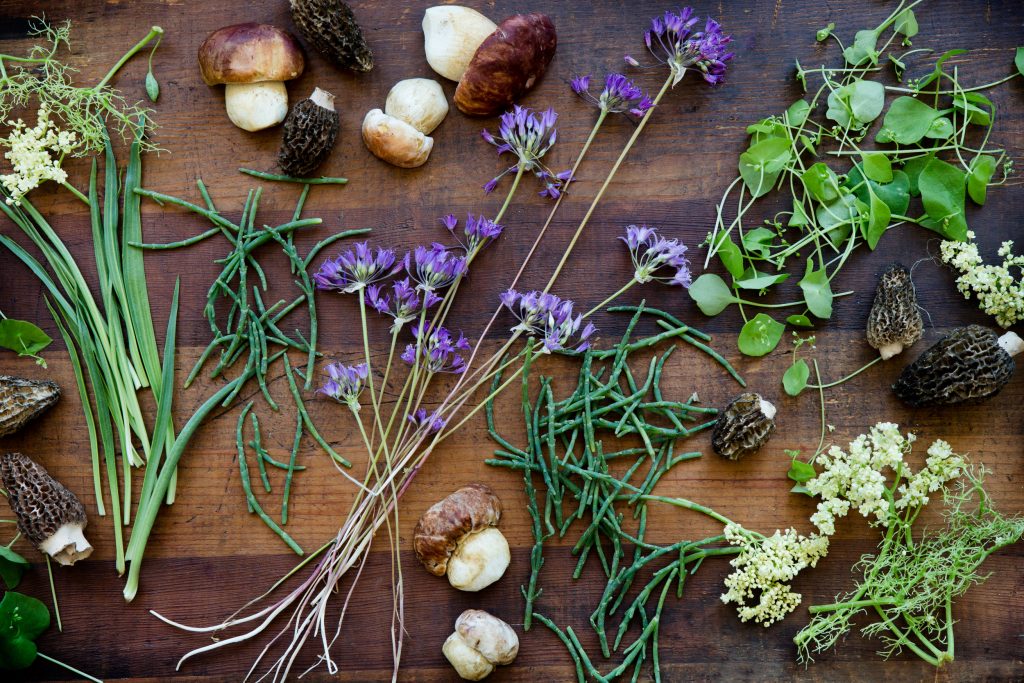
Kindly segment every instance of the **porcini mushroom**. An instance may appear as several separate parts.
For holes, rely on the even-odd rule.
[[[516,634],[509,624],[485,611],[472,609],[463,612],[456,621],[455,630],[446,640],[442,648],[443,653],[462,679],[474,681],[481,680],[490,674],[497,665],[506,665],[512,663],[518,654],[519,642]]]
[[[69,566],[90,556],[93,549],[84,536],[87,520],[84,507],[76,496],[48,473],[44,468],[21,453],[8,453],[0,458],[0,481],[8,494],[8,502],[15,514],[20,532],[42,552],[51,557],[60,564]]]
[[[461,79],[478,48],[498,27],[494,22],[476,10],[466,7],[450,5],[442,5],[429,8],[425,11],[422,26],[424,37],[424,49],[427,62],[433,70],[446,79],[457,81]]]
[[[893,386],[893,390],[902,401],[913,407],[948,405],[978,402],[995,395],[1009,382],[1015,369],[1014,355],[1024,350],[1024,342],[1015,332],[1008,332],[999,337],[990,330],[978,325],[955,329],[937,342],[903,370]]]
[[[440,84],[433,80],[422,78],[414,78],[400,81],[393,86],[387,97],[384,110],[385,114],[399,119],[409,124],[425,135],[429,135],[441,122],[447,114],[449,109],[447,101]]]
[[[225,105],[228,117],[238,127],[248,131],[257,131],[282,123],[288,112],[288,98],[284,82],[298,77],[304,69],[304,58],[300,47],[294,37],[286,31],[270,25],[254,23],[243,23],[222,28],[212,33],[200,46],[198,56],[202,77],[207,85],[225,84]]]
[[[315,49],[339,66],[359,72],[367,72],[373,68],[373,56],[351,9],[343,0],[290,0],[292,18],[303,38],[313,45]]]
[[[917,305],[916,292],[909,272],[902,264],[894,263],[882,275],[877,286],[874,301],[867,321],[867,340],[872,347],[878,350],[883,360],[887,360],[915,343],[921,338],[923,331],[923,320]]]
[[[775,428],[776,407],[756,393],[746,392],[735,397],[718,416],[712,435],[712,448],[719,455],[730,460],[738,460],[756,452],[768,441]]]
[[[39,415],[57,402],[61,392],[59,387],[55,382],[33,380],[0,374],[0,437],[12,434],[20,429],[26,423]]]
[[[483,484],[474,483],[459,489],[427,510],[414,528],[413,549],[416,556],[428,571],[436,576],[447,576],[451,585],[459,590],[478,591],[495,582],[503,575],[511,560],[508,542],[496,527],[501,515],[501,502],[490,488]]]
[[[282,142],[278,157],[279,164],[285,173],[292,176],[306,176],[324,162],[331,152],[339,131],[339,116],[334,107],[335,96],[330,93],[316,87],[311,96],[295,104],[285,121]]]
[[[405,168],[419,167],[426,162],[433,147],[433,139],[425,135],[411,125],[393,116],[389,116],[379,109],[371,109],[364,118],[361,131],[364,142],[369,150],[377,157],[393,165]]]

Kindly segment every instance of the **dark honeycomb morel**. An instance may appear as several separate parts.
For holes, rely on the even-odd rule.
[[[1011,378],[1015,368],[1014,360],[1000,344],[997,334],[979,325],[971,325],[951,332],[937,342],[903,370],[893,386],[893,390],[902,401],[913,407],[948,405],[978,402],[997,394]]]
[[[334,146],[340,127],[339,116],[334,107],[334,96],[326,91],[316,88],[310,98],[297,102],[289,113],[284,123],[282,142],[278,157],[279,165],[286,174],[298,177],[307,176],[326,160]]]
[[[318,51],[339,66],[359,72],[369,72],[373,67],[373,55],[365,40],[361,29],[350,7],[341,0],[291,0],[291,12],[293,21],[304,39]]]
[[[869,315],[867,325],[867,340],[872,347],[878,350],[883,359],[889,359],[915,343],[921,338],[923,331],[923,322],[917,303],[915,290],[909,271],[902,264],[894,263],[883,274],[878,283],[872,308]]]
[[[712,447],[717,454],[730,460],[738,460],[756,452],[768,441],[775,428],[774,418],[776,411],[774,405],[763,399],[758,393],[745,392],[732,400],[724,410],[720,412],[712,434]]]
[[[22,428],[27,422],[36,417],[56,403],[61,393],[60,387],[55,382],[25,379],[19,377],[0,375],[0,437],[10,435]]]

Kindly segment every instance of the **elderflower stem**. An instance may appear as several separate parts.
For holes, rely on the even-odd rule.
[[[129,60],[137,53],[141,50],[155,37],[163,35],[164,31],[160,26],[153,26],[148,34],[119,59],[99,83],[93,88],[97,91],[101,90],[117,73],[124,65]]]
[[[90,205],[90,200],[80,191],[72,185],[66,181],[65,181],[60,184],[69,191],[80,200],[87,205]]]
[[[671,87],[674,79],[674,74],[670,74],[658,94],[653,100],[651,108],[647,110],[617,159],[576,230],[545,288],[544,293],[549,292],[561,272],[595,209],[632,147],[643,131],[647,123],[655,111],[662,98]]]

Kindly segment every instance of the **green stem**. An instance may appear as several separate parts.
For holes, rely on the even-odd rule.
[[[65,180],[61,185],[88,206],[91,205],[89,198],[76,188]]]
[[[816,389],[827,389],[842,384],[863,372],[877,363],[884,359],[880,356],[876,357],[876,358],[852,373],[840,379],[830,383],[822,385],[808,384],[806,387]]]
[[[61,661],[47,655],[42,652],[37,651],[36,655],[41,658],[65,669],[86,679],[95,683],[103,683],[103,681],[77,669]]]
[[[53,577],[52,568],[49,555],[45,555],[48,576],[55,616],[59,632],[63,632],[58,600]]]
[[[636,279],[632,279],[622,287],[599,304],[583,315],[583,318],[587,318],[600,310],[623,294],[638,283]]]
[[[340,177],[300,178],[285,175],[275,174],[244,168],[237,169],[242,173],[268,181],[287,182],[310,185],[337,184],[345,184],[348,182],[347,178]]]
[[[809,613],[814,614],[837,611],[847,609],[859,609],[867,607],[891,605],[897,604],[897,599],[893,597],[885,597],[872,600],[859,600],[823,605],[816,605],[809,607]]]
[[[498,223],[502,218],[510,205],[512,199],[517,189],[525,170],[525,165],[521,162],[518,167],[517,172],[512,185],[506,197],[504,202],[499,211],[493,220],[494,223]]]
[[[149,33],[118,60],[99,83],[93,88],[98,91],[103,88],[116,74],[124,65],[130,59],[141,50],[155,37],[162,36],[164,32],[162,28],[158,26],[153,26]]]

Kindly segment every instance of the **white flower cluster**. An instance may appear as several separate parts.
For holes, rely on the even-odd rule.
[[[799,605],[802,596],[792,591],[789,584],[802,569],[815,566],[828,552],[829,540],[827,536],[814,534],[809,537],[802,536],[791,528],[766,538],[753,534],[739,526],[730,524],[723,531],[730,544],[741,547],[741,552],[729,563],[736,570],[725,579],[726,592],[720,597],[724,604],[735,603],[741,621],[754,621],[766,627],[782,619]]]
[[[1004,262],[1000,265],[984,265],[975,241],[975,232],[967,231],[968,242],[943,241],[940,250],[942,260],[960,273],[956,280],[958,290],[967,298],[974,294],[984,312],[995,317],[998,324],[1006,328],[1024,319],[1024,281],[1019,270],[1024,268],[1024,255],[1016,256],[1012,253],[1013,241],[1003,242],[997,254]],[[1011,272],[1011,268],[1018,268],[1017,277]]]
[[[67,174],[60,166],[63,156],[71,152],[77,144],[75,132],[59,131],[50,124],[48,108],[44,105],[39,108],[35,127],[29,127],[21,120],[7,122],[12,126],[8,138],[0,140],[0,144],[9,148],[4,156],[11,162],[13,173],[0,176],[0,182],[8,195],[7,204],[18,204],[23,196],[47,180],[53,180],[59,183],[66,182]]]
[[[908,482],[899,487],[900,498],[896,502],[896,508],[919,507],[925,505],[929,502],[929,494],[937,491],[947,482],[957,478],[961,475],[965,462],[961,456],[953,452],[950,444],[943,440],[936,440],[929,448],[927,452],[926,466],[911,477]]]
[[[819,475],[805,483],[806,488],[821,499],[811,521],[823,534],[830,535],[835,532],[835,519],[846,515],[852,507],[866,517],[875,516],[884,527],[888,524],[889,503],[886,498],[886,476],[882,470],[902,471],[904,454],[909,451],[915,438],[913,434],[901,435],[898,425],[891,423],[878,423],[865,435],[861,435],[851,442],[847,452],[836,446],[818,456],[817,463],[825,468]]]

